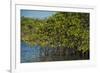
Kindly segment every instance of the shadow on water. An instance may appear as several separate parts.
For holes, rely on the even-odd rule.
[[[80,60],[89,59],[89,53],[88,51],[85,57],[84,57],[81,52],[75,52],[75,50],[73,49],[68,50],[62,49],[63,50],[62,54],[63,53],[62,55],[58,49],[50,48],[45,47],[47,48],[42,48],[39,46],[38,45],[31,47],[27,44],[23,42],[22,44],[21,42],[21,63],[34,62],[39,62],[52,61],[56,61],[71,60]]]

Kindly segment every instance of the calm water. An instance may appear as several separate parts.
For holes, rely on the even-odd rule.
[[[35,58],[39,57],[39,53],[40,47],[39,46],[35,46],[31,47],[27,44],[25,43],[21,43],[21,60],[22,64],[24,62],[30,62],[39,61],[39,60]]]
[[[38,46],[33,46],[33,47],[31,47],[28,44],[25,43],[21,43],[21,63],[26,63],[26,62],[40,62],[40,61],[58,61],[58,60],[64,60],[64,57],[60,57],[60,56],[55,55],[57,54],[57,50],[54,50],[54,49],[48,48],[46,49],[46,51],[45,50],[45,49]],[[47,50],[48,50],[48,51]],[[47,52],[46,51],[47,51]]]
[[[58,49],[50,48],[45,47],[47,48],[42,48],[39,46],[35,46],[31,47],[27,44],[23,42],[21,44],[21,63],[34,62],[38,62],[53,61],[57,61],[72,60],[78,60],[89,59],[89,54],[87,51],[86,55],[85,53],[83,57],[81,52],[77,52],[76,50],[76,53],[74,49],[64,50],[63,54],[64,52],[65,54],[61,56],[60,53],[60,52]]]

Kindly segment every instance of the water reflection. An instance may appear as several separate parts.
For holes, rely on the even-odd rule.
[[[21,44],[21,63],[32,62],[39,62],[43,61],[41,62],[46,61],[56,61],[71,60],[78,60],[89,59],[89,52],[87,52],[87,53],[83,55],[81,51],[80,52],[74,49],[70,49],[72,48],[68,49],[64,48],[66,49],[62,48],[61,49],[59,48],[60,49],[54,48],[56,49],[52,48],[47,48],[49,47],[42,48],[39,46],[38,45],[31,47],[27,44],[23,42]]]

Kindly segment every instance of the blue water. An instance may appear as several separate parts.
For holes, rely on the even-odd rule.
[[[24,42],[22,42],[21,45],[21,63],[26,63],[35,62],[48,61],[60,60],[59,56],[55,56],[54,52],[55,50],[51,48],[48,48],[44,49],[46,48],[41,48],[41,47],[37,45],[35,46],[28,46],[30,45]],[[46,55],[46,52],[49,54],[50,55]],[[45,51],[43,50],[47,50],[48,51]],[[53,55],[53,56],[52,57],[52,55]]]
[[[86,58],[80,56],[80,53],[77,52],[77,54],[75,54],[72,52],[74,49],[65,50],[65,55],[63,56],[64,55],[60,56],[59,50],[57,50],[53,48],[47,48],[49,47],[45,48],[42,48],[39,46],[38,45],[34,46],[28,46],[30,45],[24,42],[21,42],[21,63],[26,63],[35,62],[39,62],[52,61],[56,61],[71,60],[76,60],[85,59],[89,59],[89,55],[87,53]]]
[[[39,57],[38,59],[36,58],[40,56],[39,55],[40,51],[39,52],[40,48],[39,46],[35,46],[31,47],[27,44],[23,42],[22,44],[21,42],[21,60],[22,64],[24,62],[30,62],[39,61]]]
[[[28,44],[24,42],[22,42],[21,45],[21,63],[25,63],[36,62],[49,61],[54,61],[63,60],[64,58],[56,55],[57,51],[58,50],[56,50],[53,48],[42,48],[39,46],[38,45],[30,47],[29,44]],[[49,54],[50,55],[46,55],[46,52]],[[45,49],[46,51],[44,51]],[[41,51],[42,51],[42,52],[41,53]],[[58,53],[59,53],[60,52],[58,52]]]

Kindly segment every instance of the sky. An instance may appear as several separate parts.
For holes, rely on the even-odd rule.
[[[21,16],[32,18],[36,18],[43,19],[48,17],[49,16],[50,16],[56,12],[49,11],[45,11],[33,10],[21,10]]]

